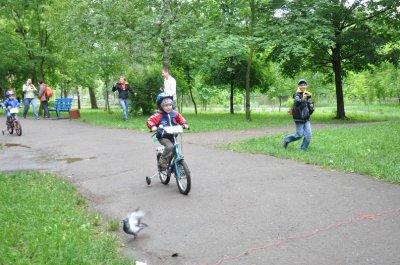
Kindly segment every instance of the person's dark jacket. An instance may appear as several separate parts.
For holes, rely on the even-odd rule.
[[[302,100],[303,96],[303,92],[297,92],[293,95],[294,101],[294,106],[293,119],[295,122],[299,122],[303,123],[307,122],[310,118],[311,113],[312,115],[313,110],[310,106],[311,102],[309,101],[311,97],[311,95],[307,95],[307,99],[304,101]]]
[[[125,85],[125,89],[124,90],[121,83],[117,83],[117,84],[113,86],[112,91],[113,92],[117,91],[118,89],[119,97],[119,98],[124,99],[128,99],[129,97],[128,92],[132,94],[134,94],[134,92],[130,85],[126,83]]]

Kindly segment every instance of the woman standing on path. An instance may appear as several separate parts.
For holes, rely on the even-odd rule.
[[[37,90],[33,84],[31,79],[27,79],[26,83],[23,85],[24,103],[24,107],[23,116],[25,119],[31,103],[32,105],[33,110],[35,118],[35,119],[39,119],[38,113],[36,107],[35,92],[36,94]]]
[[[114,92],[118,90],[119,94],[119,103],[123,111],[123,120],[126,121],[127,119],[127,113],[129,105],[130,104],[128,92],[134,95],[136,95],[129,84],[127,83],[125,77],[120,75],[120,79],[118,84],[117,82],[114,86],[113,85],[112,92]]]

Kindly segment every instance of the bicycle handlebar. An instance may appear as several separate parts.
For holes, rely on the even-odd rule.
[[[152,131],[150,128],[149,132],[157,132],[163,130],[167,130],[164,128],[178,127],[182,127],[180,128],[189,130],[191,129],[188,127],[186,128],[182,125],[170,126],[164,127],[163,125],[159,125],[155,131]]]

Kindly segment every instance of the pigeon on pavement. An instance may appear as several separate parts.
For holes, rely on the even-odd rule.
[[[146,224],[141,222],[141,218],[142,219],[144,215],[143,210],[142,212],[139,208],[134,211],[133,212],[128,214],[126,218],[122,220],[123,224],[123,229],[125,233],[130,234],[134,236],[134,239],[136,239],[139,232],[143,229],[149,226]]]

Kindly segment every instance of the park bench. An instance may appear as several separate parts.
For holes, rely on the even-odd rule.
[[[56,97],[54,106],[51,108],[49,108],[49,111],[55,111],[57,115],[57,118],[60,118],[60,113],[63,112],[68,112],[68,114],[70,110],[72,105],[72,98],[57,98]]]

